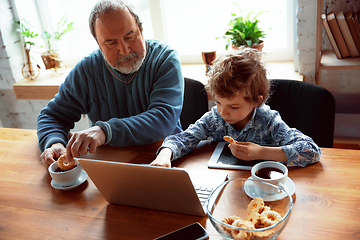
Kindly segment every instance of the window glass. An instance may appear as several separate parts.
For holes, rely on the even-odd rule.
[[[273,1],[265,0],[256,0],[252,1],[238,0],[231,1],[227,0],[185,0],[179,1],[163,0],[164,19],[166,31],[167,41],[173,45],[178,50],[181,55],[199,54],[200,51],[211,49],[220,50],[225,50],[226,39],[222,39],[214,40],[218,37],[222,37],[227,30],[228,24],[232,17],[230,13],[241,13],[234,3],[235,1],[241,9],[244,16],[252,12],[250,18],[255,17],[257,13],[265,11],[258,16],[260,28],[265,31],[266,35],[264,49],[264,51],[284,50],[288,48],[288,43],[287,38],[288,34],[287,29],[287,0],[277,0],[275,5]]]
[[[226,39],[215,39],[223,36],[226,31],[232,13],[238,14],[240,11],[232,1],[235,1],[242,10],[243,15],[253,12],[249,17],[254,17],[258,12],[265,11],[258,16],[260,26],[266,33],[264,51],[268,53],[292,50],[289,44],[289,37],[292,37],[292,33],[288,32],[289,28],[288,4],[292,0],[277,0],[276,4],[268,0],[256,0],[250,1],[240,0],[183,0],[179,1],[171,0],[158,0],[162,9],[166,40],[177,49],[184,63],[202,63],[201,51],[225,51]],[[14,0],[20,17],[27,19],[40,34],[46,29],[50,31],[56,30],[59,21],[65,14],[69,22],[73,22],[74,30],[64,34],[61,40],[54,43],[54,48],[59,49],[62,59],[70,66],[89,53],[98,48],[97,44],[90,33],[88,25],[88,19],[91,9],[98,0]],[[143,23],[145,39],[154,39],[153,30],[161,28],[152,25],[152,18],[149,5],[149,0],[128,0],[134,7]],[[38,37],[41,46],[45,46],[45,41]],[[44,52],[47,48],[40,48],[39,52]]]
[[[66,58],[81,58],[99,47],[90,32],[88,24],[88,19],[92,8],[98,0],[47,0],[52,21],[55,29],[58,22],[65,13],[69,20],[69,21],[73,21],[76,29],[65,34],[63,39],[58,42],[59,49],[61,49],[61,54]],[[152,33],[150,13],[148,4],[148,0],[136,0],[130,2],[134,8],[136,13],[139,15],[143,24],[145,37],[152,37]]]
[[[14,0],[15,2],[17,11],[20,19],[25,19],[30,25],[31,31],[32,31],[39,34],[40,35],[42,31],[42,25],[40,19],[38,15],[38,11],[36,5],[35,0]],[[32,40],[37,43],[41,41],[37,39],[41,38],[37,37]]]
[[[63,58],[80,58],[88,54],[97,48],[97,44],[91,34],[89,30],[88,24],[88,20],[90,12],[93,6],[97,1],[97,0],[48,0],[47,2],[51,19],[53,29],[56,30],[58,26],[58,23],[65,14],[68,19],[68,22],[73,22],[74,30],[65,33],[60,40],[56,42]]]
[[[15,0],[16,5],[20,18],[26,18],[40,35],[44,28],[48,31],[53,31],[57,29],[58,23],[65,14],[68,19],[68,22],[73,22],[74,29],[64,34],[60,40],[53,43],[53,47],[59,50],[62,59],[70,65],[70,66],[74,64],[80,59],[99,47],[90,32],[88,24],[88,19],[92,8],[98,0],[36,0]],[[144,34],[145,38],[153,38],[150,13],[148,0],[135,0],[130,2],[133,6],[135,10],[139,15],[144,27]],[[39,37],[38,39],[39,45],[44,46],[47,44]],[[48,49],[44,47],[37,50],[40,52],[44,52]],[[45,24],[50,22],[50,27]]]

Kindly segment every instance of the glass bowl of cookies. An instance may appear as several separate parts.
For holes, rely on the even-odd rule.
[[[216,188],[211,194],[207,202],[207,214],[214,228],[226,239],[274,239],[280,235],[288,223],[293,205],[293,200],[290,194],[284,189],[275,185],[251,179],[238,178],[231,180],[225,182]],[[263,184],[269,188],[275,188],[275,193],[268,194],[258,189]]]

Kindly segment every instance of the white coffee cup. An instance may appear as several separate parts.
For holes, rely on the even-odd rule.
[[[75,159],[77,166],[67,171],[60,172],[56,172],[54,171],[58,168],[58,164],[57,161],[53,162],[48,168],[48,171],[53,180],[63,187],[65,187],[73,185],[78,179],[82,170],[82,166],[79,163],[77,159]]]
[[[279,162],[273,161],[264,161],[266,162],[261,162],[253,166],[251,170],[251,175],[253,180],[257,180],[271,184],[276,185],[284,189],[284,187],[288,178],[288,168],[283,164]],[[262,191],[266,194],[270,194],[269,195],[278,193],[280,190],[277,193],[277,189],[273,187],[263,184],[256,184],[256,181],[255,181],[255,185]]]

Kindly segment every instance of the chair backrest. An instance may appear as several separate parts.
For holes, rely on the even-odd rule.
[[[182,112],[180,116],[180,121],[183,129],[185,130],[191,124],[195,123],[198,119],[202,117],[202,115],[208,111],[208,99],[207,94],[204,88],[204,85],[199,81],[192,79],[188,78],[184,78],[185,82],[184,100]]]
[[[291,127],[296,128],[305,134],[311,137],[319,147],[333,147],[334,128],[335,120],[335,101],[333,95],[327,90],[319,86],[305,82],[293,80],[271,80],[271,91],[272,93],[267,104],[274,110],[277,110],[280,114],[283,120]]]

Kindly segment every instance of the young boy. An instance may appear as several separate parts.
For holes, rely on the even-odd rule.
[[[319,161],[321,153],[319,148],[312,139],[296,129],[289,127],[281,118],[278,112],[270,109],[265,103],[269,96],[270,83],[266,76],[266,70],[260,60],[261,56],[259,52],[246,46],[237,51],[229,53],[216,60],[209,74],[209,80],[206,86],[207,93],[216,101],[216,106],[208,112],[183,132],[167,137],[158,151],[157,157],[150,165],[156,166],[171,167],[171,161],[180,158],[193,150],[200,141],[210,138],[215,141],[222,141],[225,136],[231,137],[237,141],[229,144],[232,154],[239,159],[248,160],[262,159],[283,162],[288,166],[305,166]]]

